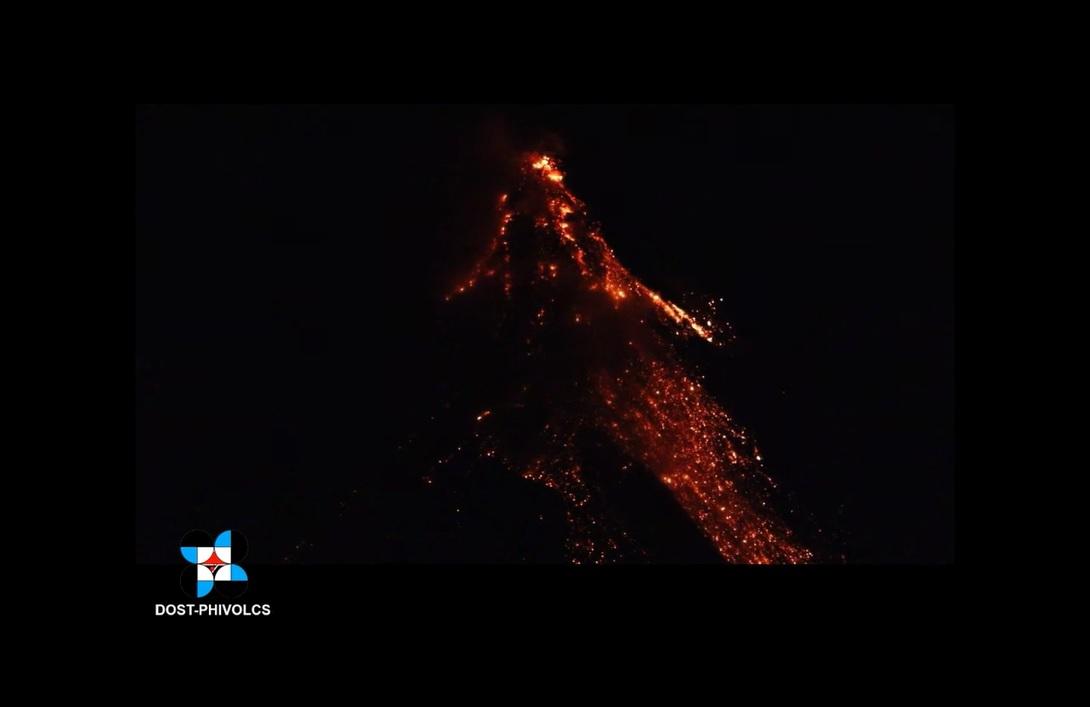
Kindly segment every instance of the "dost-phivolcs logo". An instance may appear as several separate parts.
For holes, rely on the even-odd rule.
[[[182,572],[181,585],[184,592],[191,597],[200,599],[214,592],[225,598],[237,598],[245,592],[248,580],[247,573],[237,562],[245,557],[248,546],[243,534],[229,530],[221,532],[214,540],[205,531],[194,530],[185,534],[180,545],[181,556],[190,564]]]

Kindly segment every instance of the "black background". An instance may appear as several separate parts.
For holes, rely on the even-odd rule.
[[[443,292],[464,273],[488,236],[478,222],[500,190],[499,167],[519,147],[546,147],[561,154],[570,188],[587,202],[621,261],[646,283],[683,304],[688,292],[725,297],[723,313],[739,337],[732,348],[699,361],[715,393],[760,441],[768,470],[788,492],[812,536],[820,528],[823,561],[857,563],[948,563],[954,557],[954,112],[945,106],[138,107],[136,114],[135,431],[137,563],[177,563],[177,540],[190,528],[242,530],[250,540],[250,563],[505,560],[474,518],[453,519],[443,498],[430,495],[396,452],[421,429],[446,388],[468,385],[481,374],[468,363],[462,380],[435,363],[445,351]]]

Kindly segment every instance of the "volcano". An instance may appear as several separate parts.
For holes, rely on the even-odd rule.
[[[715,323],[716,300],[705,298],[697,308],[684,309],[647,286],[619,262],[585,204],[571,192],[555,157],[533,152],[522,158],[509,191],[496,196],[495,229],[482,255],[446,298],[452,321],[474,320],[488,345],[481,348],[492,372],[477,388],[478,409],[467,412],[467,438],[436,459],[434,473],[480,461],[547,488],[563,502],[566,559],[575,564],[648,561],[649,551],[632,519],[640,513],[619,509],[611,489],[633,477],[649,480],[724,562],[746,564],[798,564],[814,558],[770,507],[774,483],[765,471],[757,444],[712,395],[685,353],[693,346],[722,346],[730,341],[729,328]]]

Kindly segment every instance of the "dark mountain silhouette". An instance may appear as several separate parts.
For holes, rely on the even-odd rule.
[[[705,389],[700,376],[684,364],[681,345],[690,338],[714,347],[727,335],[711,319],[715,301],[707,301],[706,313],[690,313],[644,285],[618,261],[583,203],[564,186],[564,175],[550,156],[533,153],[524,159],[512,190],[497,197],[497,229],[483,256],[447,298],[453,319],[473,320],[474,338],[488,344],[475,354],[474,369],[490,371],[457,406],[465,420],[465,438],[436,459],[429,483],[450,470],[486,465],[548,488],[563,501],[566,557],[578,564],[647,559],[655,553],[639,520],[642,506],[679,507],[723,561],[742,563],[799,563],[812,558],[768,508],[769,477],[763,471],[757,445]]]

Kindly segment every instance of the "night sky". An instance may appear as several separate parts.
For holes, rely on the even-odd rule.
[[[682,306],[698,298],[724,298],[718,312],[737,338],[725,348],[691,354],[710,391],[760,443],[766,471],[780,484],[776,505],[823,563],[950,563],[954,556],[954,112],[945,106],[737,106],[139,107],[136,112],[136,265],[134,274],[136,555],[138,563],[175,563],[179,538],[188,530],[235,528],[247,534],[251,562],[563,562],[563,517],[547,490],[488,467],[457,469],[438,479],[429,464],[460,432],[445,422],[462,401],[483,399],[508,372],[502,361],[516,349],[481,340],[442,299],[488,245],[496,197],[520,151],[545,150],[561,159],[568,186],[586,203],[620,261],[643,282]],[[668,499],[638,480],[615,492],[621,515],[638,528],[658,528],[650,562],[715,562],[715,555]]]

